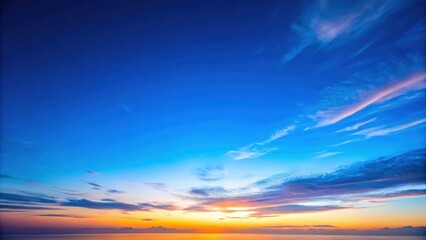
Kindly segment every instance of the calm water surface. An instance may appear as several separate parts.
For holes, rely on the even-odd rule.
[[[396,236],[392,237],[388,236],[337,236],[315,235],[271,235],[237,234],[83,234],[81,235],[55,235],[23,236],[14,236],[0,237],[2,239],[9,240],[78,240],[306,240],[310,239],[321,240],[396,240],[422,240],[426,238],[422,237],[406,237]]]

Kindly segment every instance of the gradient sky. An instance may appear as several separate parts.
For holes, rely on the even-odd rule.
[[[272,229],[294,227],[360,229],[426,225],[425,88],[426,71],[425,64],[425,1],[313,1],[185,1],[5,0],[2,7],[1,64],[1,224],[5,227],[29,228],[132,227],[140,228],[158,226],[207,232],[251,228]]]

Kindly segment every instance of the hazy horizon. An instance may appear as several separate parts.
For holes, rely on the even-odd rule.
[[[10,240],[24,240],[28,239],[37,240],[48,240],[60,238],[61,239],[67,239],[72,240],[76,239],[81,240],[101,240],[99,239],[107,240],[111,239],[118,240],[139,239],[150,240],[155,240],[160,238],[164,240],[197,240],[201,239],[206,240],[229,240],[237,238],[241,240],[303,240],[312,239],[312,236],[306,235],[288,235],[258,234],[254,235],[244,234],[110,234],[94,235],[90,234],[82,235],[75,234],[71,235],[56,235],[50,236],[46,235],[42,236],[8,236],[3,239]],[[421,236],[362,236],[364,240],[420,240],[424,238]],[[314,239],[321,240],[352,240],[359,239],[359,236],[336,236],[316,235]]]
[[[426,2],[422,0],[300,0],[205,0],[3,0],[1,4],[0,167],[0,234],[111,234],[115,233],[150,234],[204,233],[257,235],[268,234],[426,236],[426,67]]]

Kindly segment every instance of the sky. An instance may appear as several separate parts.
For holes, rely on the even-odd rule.
[[[284,232],[288,230],[341,231],[395,230],[426,226],[426,115],[425,106],[426,70],[425,66],[426,10],[425,1],[332,0],[286,1],[221,1],[51,0],[4,0],[1,11],[1,106],[0,217],[2,230],[23,233],[29,229],[117,229],[125,227],[139,229],[158,228],[200,232]]]

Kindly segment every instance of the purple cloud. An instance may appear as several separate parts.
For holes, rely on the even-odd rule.
[[[248,207],[257,213],[253,215],[267,215],[335,210],[356,207],[356,203],[363,200],[367,201],[397,197],[409,197],[425,195],[426,191],[423,187],[426,180],[426,149],[418,149],[403,154],[355,163],[346,167],[342,167],[333,172],[304,177],[289,178],[285,175],[279,175],[259,181],[243,189],[258,189],[256,194],[242,191],[230,190],[218,187],[192,188],[189,193],[201,203],[187,209],[195,211],[199,209],[207,210],[211,208]]]

